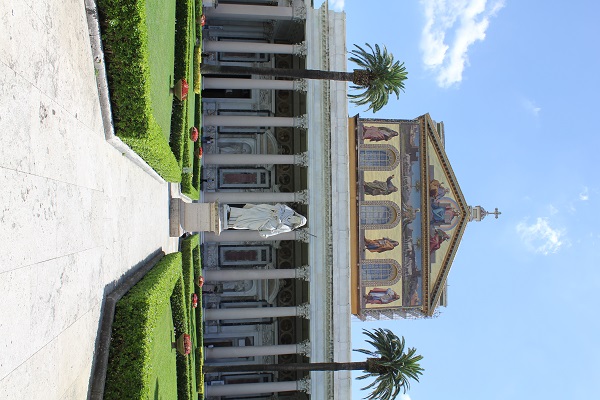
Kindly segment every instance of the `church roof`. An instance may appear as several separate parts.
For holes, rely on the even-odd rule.
[[[463,234],[470,218],[469,207],[466,202],[444,148],[442,132],[438,132],[438,127],[444,126],[433,121],[428,113],[419,117],[421,132],[421,149],[422,153],[420,158],[422,182],[427,187],[422,187],[421,193],[422,211],[422,234],[423,296],[423,312],[430,317],[434,313],[436,306],[440,301],[449,271],[455,256]],[[445,206],[445,221],[436,221]],[[438,211],[438,215],[434,216],[434,211]],[[433,238],[437,234],[441,239]],[[459,215],[453,216],[457,210]]]

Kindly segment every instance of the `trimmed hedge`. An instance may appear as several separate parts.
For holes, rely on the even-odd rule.
[[[181,79],[186,79],[192,90],[193,84],[190,78],[190,56],[189,49],[192,38],[192,34],[190,27],[193,17],[191,10],[193,4],[193,0],[180,0],[176,2],[176,18],[175,51],[174,81]],[[184,141],[188,139],[188,134],[187,113],[188,103],[193,97],[193,90],[189,91],[188,100],[180,101],[175,98],[173,100],[171,127],[171,135],[170,142],[171,148],[180,166],[184,166],[183,161]]]
[[[185,295],[183,279],[180,274],[180,279],[177,280],[170,299],[173,316],[175,331],[175,336],[178,337],[184,333],[190,334],[189,314],[187,309]],[[177,400],[191,400],[192,396],[192,377],[190,373],[191,369],[191,358],[195,355],[184,356],[177,353],[176,363],[177,371]]]
[[[195,284],[194,289],[199,298],[198,309],[197,307],[195,312],[196,332],[196,339],[198,346],[196,349],[196,391],[202,396],[204,392],[204,384],[203,363],[204,359],[203,350],[203,331],[202,314],[203,310],[202,305],[202,289]],[[193,256],[193,264],[195,281],[202,273],[200,246],[194,247],[192,252]]]
[[[164,139],[162,132],[152,113],[148,48],[148,33],[146,21],[146,4],[144,0],[97,0],[101,20],[102,37],[106,60],[106,64],[112,110],[115,127],[115,133],[137,153],[167,181],[180,182],[181,178],[174,173],[178,168],[174,156],[168,154],[168,145]]]
[[[104,21],[101,25],[103,45],[105,50],[108,75],[115,126],[119,136],[138,137],[147,136],[149,131],[155,128],[152,123],[153,119],[150,95],[150,80],[148,56],[148,34],[146,22],[146,5],[144,0],[98,0],[99,12]]]
[[[117,303],[114,320],[105,390],[105,399],[148,398],[152,388],[156,382],[149,382],[153,366],[150,361],[153,332],[164,309],[170,306],[169,301],[176,283],[181,281],[181,271],[182,259],[180,253],[173,253],[162,258],[156,266]]]
[[[169,146],[166,139],[159,131],[151,131],[148,137],[143,138],[125,137],[120,138],[125,143],[143,159],[164,179],[169,182],[181,182],[181,171]]]
[[[195,285],[194,281],[195,271],[194,272],[195,262],[194,253],[199,247],[199,234],[195,234],[185,238],[181,242],[182,263],[183,277],[187,309],[191,309],[191,297],[194,292],[195,294]]]

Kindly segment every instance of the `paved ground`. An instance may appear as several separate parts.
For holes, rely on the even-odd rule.
[[[168,185],[149,176],[105,141],[83,0],[2,0],[0,6],[0,399],[85,399],[87,394],[103,296],[121,276],[159,248],[171,253],[175,245],[168,235]]]

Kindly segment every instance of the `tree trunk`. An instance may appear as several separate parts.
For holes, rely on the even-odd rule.
[[[353,82],[355,77],[355,72],[349,72],[324,71],[318,70],[296,69],[267,68],[259,67],[232,66],[228,66],[201,64],[201,71],[202,75],[210,74],[217,75],[256,75],[263,76],[280,77],[296,79],[309,79],[328,80]]]
[[[203,374],[222,372],[288,372],[311,371],[324,371],[367,370],[367,362],[327,363],[301,363],[279,364],[258,364],[236,365],[208,366],[203,367]]]

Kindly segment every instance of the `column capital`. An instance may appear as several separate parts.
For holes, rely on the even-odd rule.
[[[304,228],[301,228],[294,231],[296,240],[299,240],[305,243],[309,243],[310,239],[310,236],[308,232],[308,229]]]
[[[298,352],[308,357],[310,357],[311,353],[311,344],[309,340],[305,340],[297,344]]]
[[[310,303],[304,303],[302,304],[297,306],[297,316],[306,319],[310,319]]]
[[[311,390],[311,382],[310,377],[304,377],[304,378],[298,381],[297,382],[297,386],[298,390],[306,393],[310,394]]]
[[[307,54],[308,48],[307,50],[307,45],[305,41],[302,42],[297,44],[294,44],[293,47],[293,54],[300,57],[305,57]]]
[[[295,79],[293,82],[293,90],[295,91],[304,92],[304,94],[307,90],[307,86],[308,86],[307,80],[303,79]]]
[[[302,129],[306,130],[308,126],[308,121],[307,114],[304,114],[304,115],[293,117],[293,126]]]
[[[310,279],[310,266],[308,265],[303,265],[295,270],[296,272],[296,278],[306,280],[304,281],[309,281]]]
[[[294,196],[295,202],[297,202],[303,204],[308,204],[309,197],[308,190],[309,189],[305,189],[303,190],[302,190],[295,192]]]
[[[292,1],[292,20],[298,21],[305,20],[307,16],[307,9],[303,0],[296,0]]]
[[[308,152],[301,152],[303,153],[294,154],[294,164],[299,166],[306,167],[308,166]]]

